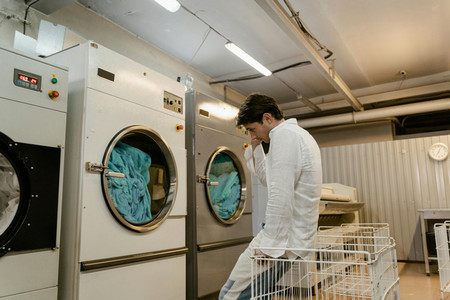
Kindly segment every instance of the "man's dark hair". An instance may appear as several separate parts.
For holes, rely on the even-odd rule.
[[[254,93],[249,95],[241,106],[237,118],[237,126],[241,125],[246,124],[257,122],[262,123],[262,117],[264,113],[270,113],[275,119],[280,120],[284,118],[283,113],[273,98],[262,94]]]

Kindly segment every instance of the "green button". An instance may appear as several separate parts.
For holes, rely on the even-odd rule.
[[[57,82],[57,79],[56,78],[52,78],[51,82],[54,84],[58,83]]]

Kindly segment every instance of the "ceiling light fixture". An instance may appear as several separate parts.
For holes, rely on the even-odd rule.
[[[233,43],[229,42],[225,44],[225,47],[234,54],[240,58],[265,76],[269,76],[273,73],[241,49]]]
[[[167,10],[173,13],[177,11],[180,7],[181,6],[179,2],[176,0],[155,0],[155,2],[156,2]]]

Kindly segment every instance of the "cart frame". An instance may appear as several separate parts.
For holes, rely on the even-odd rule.
[[[446,292],[450,292],[450,258],[449,247],[450,221],[447,221],[443,223],[438,223],[434,224],[434,228],[436,245],[437,256],[440,282],[441,300],[444,300],[444,296]]]
[[[251,274],[252,278],[252,299],[256,300],[267,299],[293,300],[340,299],[364,300],[369,299],[400,299],[398,270],[394,238],[377,235],[374,226],[364,225],[341,226],[318,230],[317,237],[316,249],[302,249],[284,248],[284,252],[301,253],[309,253],[308,258],[299,258],[292,260],[285,258],[274,258],[259,256],[253,257]],[[264,254],[264,250],[271,250],[275,248],[259,248]],[[384,230],[381,235],[387,235]]]

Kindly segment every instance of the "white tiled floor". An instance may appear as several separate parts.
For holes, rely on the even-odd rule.
[[[425,271],[424,263],[410,263],[398,262],[398,268],[400,280],[400,292],[401,300],[437,300],[441,299],[439,276],[438,272],[437,265],[431,265],[430,270],[430,276],[426,276]],[[445,300],[450,300],[450,293],[444,293]]]

